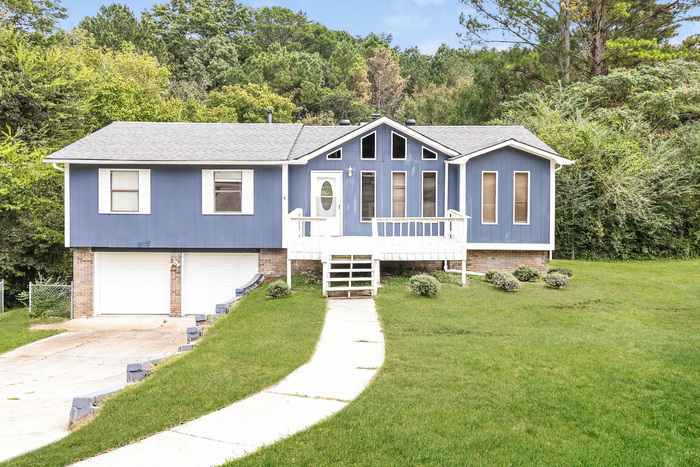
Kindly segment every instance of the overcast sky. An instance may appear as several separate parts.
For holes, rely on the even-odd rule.
[[[442,43],[458,48],[461,44],[456,34],[462,30],[459,21],[460,12],[468,11],[466,6],[457,0],[279,0],[245,0],[240,2],[255,7],[274,5],[286,7],[296,12],[301,10],[306,13],[308,19],[323,24],[331,29],[347,31],[351,34],[364,36],[372,32],[393,34],[393,45],[402,49],[417,45],[422,53],[433,54]],[[102,2],[79,0],[62,0],[62,5],[68,8],[68,19],[61,24],[66,29],[72,29],[86,16],[96,14]],[[117,0],[105,2],[127,4],[138,17],[143,9],[150,9],[154,3],[166,3],[166,0]],[[678,41],[691,34],[700,32],[700,27],[696,24],[683,24]]]

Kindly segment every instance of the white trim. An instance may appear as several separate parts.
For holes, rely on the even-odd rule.
[[[377,142],[378,144],[377,138],[377,133],[376,131],[365,134],[363,137],[360,138],[360,160],[376,160],[377,158]],[[374,135],[374,157],[370,158],[367,158],[363,157],[362,150],[362,145],[363,147],[362,141],[366,138],[370,136],[370,135]]]
[[[530,217],[531,205],[530,203],[531,199],[530,195],[531,177],[530,171],[513,171],[513,216],[512,220],[514,225],[530,225]],[[527,174],[527,222],[516,222],[515,217],[515,178],[516,174],[521,174],[523,173]]]
[[[448,193],[449,183],[449,166],[445,160],[444,167],[445,178],[444,183],[444,202],[442,216],[444,216],[448,209],[448,205],[449,197]]]
[[[459,173],[459,212],[464,215],[466,215],[466,203],[467,199],[466,186],[466,164],[460,166]]]
[[[186,165],[209,166],[233,166],[260,165],[305,164],[305,162],[289,161],[285,159],[272,161],[250,161],[242,160],[238,161],[224,160],[170,160],[166,161],[158,160],[119,160],[113,159],[103,160],[59,159],[50,159],[43,162],[47,164],[52,163],[68,163],[92,165]]]
[[[242,215],[254,215],[254,205],[255,201],[254,188],[254,171],[249,169],[245,170],[242,170]]]
[[[100,290],[101,277],[100,276],[102,271],[101,262],[102,257],[100,252],[93,252],[93,317],[99,316],[100,314],[101,295]]]
[[[390,208],[391,218],[397,217],[394,215],[394,197],[393,174],[395,173],[404,173],[405,191],[405,196],[404,211],[405,211],[403,215],[398,217],[407,217],[408,209],[408,182],[407,171],[391,171],[391,178],[390,182],[391,192],[391,206]]]
[[[363,191],[362,174],[365,173],[370,173],[374,174],[374,216],[371,217],[377,217],[377,181],[376,170],[360,170],[360,204],[359,215],[360,223],[371,224],[371,219],[367,221],[362,220],[362,213],[363,209],[362,202],[362,195]]]
[[[64,247],[70,247],[70,235],[71,231],[70,228],[70,164],[65,164],[64,171]]]
[[[391,160],[407,160],[408,152],[408,142],[407,138],[397,132],[393,131],[391,131],[391,137],[390,152]],[[394,157],[393,149],[394,135],[398,136],[404,140],[404,156],[402,157]]]
[[[473,243],[469,242],[466,247],[470,250],[501,250],[524,251],[545,251],[553,249],[553,245],[550,243]]]
[[[336,146],[340,145],[355,138],[360,134],[364,133],[381,125],[385,124],[400,132],[421,142],[422,143],[435,148],[449,156],[459,156],[458,152],[439,143],[404,125],[395,121],[388,117],[384,116],[378,119],[364,125],[359,126],[354,130],[339,138],[295,160],[304,163]]]
[[[314,206],[314,191],[319,177],[328,177],[333,176],[339,184],[336,187],[338,194],[337,216],[339,225],[338,232],[339,230],[338,236],[342,236],[344,231],[343,215],[344,199],[344,171],[328,170],[313,170],[309,172],[310,187],[309,196],[309,212],[312,218],[317,216]],[[327,227],[330,224],[326,224]]]
[[[289,182],[288,184],[289,176],[288,165],[284,165],[281,167],[282,171],[282,238],[282,247],[285,248],[287,247],[287,237],[286,233],[287,227],[287,217],[289,214]]]
[[[147,215],[151,214],[151,173],[150,169],[135,169],[112,168],[100,168],[98,171],[98,214],[129,215]],[[138,181],[139,185],[138,192],[138,211],[112,211],[111,206],[111,171],[125,171],[138,172]]]
[[[202,190],[202,215],[214,215],[214,170],[206,169],[202,169],[202,182],[201,186]]]
[[[334,151],[332,151],[326,154],[326,160],[330,160],[335,161],[342,160],[342,147],[341,147]],[[329,158],[330,155],[335,153],[338,152],[340,153],[340,157],[338,158]]]
[[[463,164],[465,163],[470,159],[504,147],[509,146],[538,156],[553,160],[561,165],[570,165],[576,162],[567,158],[548,152],[525,143],[520,142],[514,139],[511,139],[468,154],[458,155],[450,163]]]
[[[435,160],[435,161],[439,160],[439,156],[437,151],[434,151],[423,145],[421,147],[421,160]],[[424,155],[424,151],[426,150],[435,154],[435,158],[425,158]]]
[[[551,250],[553,250],[555,246],[555,171],[555,161],[551,160],[550,163],[550,207],[549,211],[550,221],[550,232],[549,241],[551,245],[550,254],[551,258]]]
[[[424,202],[424,191],[423,187],[424,179],[424,174],[431,173],[435,174],[435,217],[437,217],[439,213],[438,193],[439,193],[438,187],[439,183],[438,175],[438,171],[433,170],[431,171],[421,171],[421,189],[420,193],[421,205],[421,213],[422,217],[426,217],[424,210],[425,209]]]
[[[499,176],[498,171],[481,171],[480,196],[480,205],[481,215],[480,219],[482,225],[498,225],[498,209],[499,189],[498,180]],[[483,193],[484,189],[483,178],[485,173],[492,173],[496,174],[495,191],[495,222],[484,222],[484,195]]]
[[[231,216],[254,215],[254,170],[250,169],[202,169],[202,215]],[[215,172],[241,172],[241,212],[219,212],[215,211],[214,176]]]

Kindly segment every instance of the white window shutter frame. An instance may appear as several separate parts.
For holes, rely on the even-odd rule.
[[[111,211],[111,201],[110,197],[111,193],[111,169],[99,169],[98,174],[98,214],[109,214]]]
[[[139,214],[151,214],[151,169],[139,169]]]
[[[214,170],[202,170],[202,215],[214,214]]]
[[[250,215],[254,214],[254,170],[242,170],[242,180],[243,184],[242,191],[242,214]]]

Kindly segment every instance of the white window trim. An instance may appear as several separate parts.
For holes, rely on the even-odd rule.
[[[403,217],[408,217],[408,192],[409,194],[408,186],[408,182],[407,171],[391,171],[391,179],[390,183],[391,191],[391,217],[394,218],[394,201],[393,178],[393,174],[398,173],[403,173],[405,177],[405,204],[404,208],[405,212]]]
[[[421,146],[421,159],[424,160],[433,160],[435,161],[439,160],[438,152],[431,149],[425,146]],[[435,154],[435,158],[425,158],[424,155],[424,151],[426,150]]]
[[[531,209],[530,198],[530,194],[531,178],[530,171],[514,171],[513,174],[513,225],[530,225],[530,213]],[[515,217],[515,180],[516,174],[521,174],[526,173],[528,177],[527,182],[527,222],[516,222]]]
[[[394,160],[407,160],[408,156],[408,142],[407,138],[400,134],[396,132],[392,131],[391,134],[391,159]],[[405,143],[404,146],[404,157],[394,157],[393,147],[394,135],[395,135],[403,139]]]
[[[378,132],[374,131],[367,134],[360,138],[360,160],[376,160],[377,158],[377,133]],[[372,135],[374,135],[374,157],[372,158],[364,158],[362,152],[363,140]]]
[[[480,196],[481,200],[481,225],[498,225],[498,216],[499,212],[498,208],[499,204],[499,188],[498,177],[499,179],[498,171],[482,171],[481,174],[481,184],[480,182],[481,192]],[[484,222],[484,201],[483,192],[484,188],[483,183],[483,178],[485,173],[492,173],[496,174],[495,188],[495,222]]]
[[[342,160],[342,148],[343,147],[339,148],[326,154],[326,160],[337,161]],[[336,153],[336,152],[340,152],[340,158],[329,158],[330,155]]]
[[[231,216],[254,215],[254,170],[248,169],[224,169],[222,170],[202,169],[202,215]],[[241,172],[242,176],[242,199],[241,212],[215,212],[215,205],[214,180],[214,172]]]
[[[150,169],[135,169],[113,168],[100,168],[98,171],[98,214],[104,214],[127,215],[147,215],[151,214],[151,173]],[[127,171],[138,172],[139,184],[138,192],[139,202],[139,207],[138,211],[112,211],[111,206],[111,171]]]
[[[421,174],[421,211],[422,217],[426,217],[424,211],[424,192],[423,188],[424,180],[424,174],[431,173],[435,174],[435,217],[438,217],[439,210],[438,193],[439,193],[438,186],[439,180],[438,175],[438,171],[422,171]]]
[[[361,170],[360,175],[360,205],[359,214],[360,222],[367,224],[373,222],[370,220],[365,222],[362,218],[362,197],[363,189],[362,178],[362,174],[366,173],[370,173],[374,174],[374,216],[372,217],[377,217],[377,172],[373,170]]]

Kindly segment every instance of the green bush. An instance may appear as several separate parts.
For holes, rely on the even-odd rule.
[[[512,277],[513,276],[506,271],[502,270],[497,270],[492,274],[491,281],[495,286],[501,287],[506,279],[510,276]]]
[[[573,273],[571,269],[555,267],[548,269],[548,274],[554,273],[558,273],[563,274],[569,277],[573,277]]]
[[[507,272],[501,269],[491,269],[493,270],[488,270],[485,274],[485,280],[489,282],[493,282],[493,279],[494,275]]]
[[[544,276],[544,280],[545,284],[549,287],[558,289],[563,287],[567,285],[570,279],[569,276],[558,272],[554,272],[548,274]]]
[[[538,270],[530,266],[525,265],[521,265],[513,272],[513,276],[519,280],[524,282],[533,281],[537,280],[541,278],[541,276]]]
[[[421,296],[431,297],[435,297],[438,293],[440,289],[440,284],[436,278],[426,274],[419,274],[411,277],[408,282],[409,289],[414,293]]]
[[[501,270],[495,270],[492,275],[491,281],[494,285],[503,289],[507,291],[516,291],[521,287],[521,283],[511,274],[505,271]]]
[[[291,295],[291,291],[284,280],[276,280],[269,285],[266,292],[266,296],[274,299],[285,297]]]

